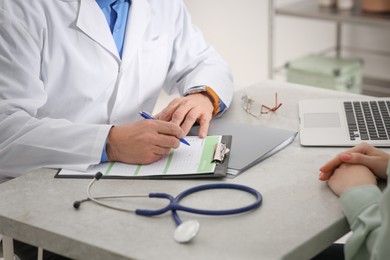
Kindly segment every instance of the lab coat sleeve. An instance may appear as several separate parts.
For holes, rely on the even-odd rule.
[[[352,233],[345,245],[345,255],[346,259],[356,260],[365,259],[388,259],[390,253],[390,249],[387,242],[390,241],[390,191],[387,187],[383,194],[377,186],[371,185],[364,185],[349,190],[342,194],[340,198],[342,203],[344,212],[351,227]]]
[[[41,59],[40,53],[43,48],[43,42],[38,42],[45,37],[34,38],[22,23],[6,11],[0,8],[0,133],[0,175],[11,177],[15,177],[32,170],[44,167],[65,167],[75,169],[85,169],[91,164],[99,162],[106,136],[111,126],[105,125],[77,124],[64,119],[42,118],[37,118],[37,110],[47,101],[47,94],[43,83],[40,77]],[[43,30],[37,34],[44,34]]]
[[[233,84],[232,74],[228,65],[218,53],[214,49],[206,43],[201,31],[192,24],[190,16],[181,0],[177,1],[178,10],[174,22],[175,37],[173,47],[172,60],[165,85],[166,92],[171,93],[176,86],[179,90],[179,93],[182,94],[190,88],[195,86],[206,85],[211,87],[218,95],[228,108],[232,99],[234,89]]]

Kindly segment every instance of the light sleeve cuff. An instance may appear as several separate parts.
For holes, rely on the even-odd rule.
[[[340,198],[342,205],[344,213],[351,227],[355,221],[362,212],[369,207],[373,205],[378,205],[380,200],[382,196],[382,193],[379,188],[375,185],[363,185],[348,190],[341,195]]]

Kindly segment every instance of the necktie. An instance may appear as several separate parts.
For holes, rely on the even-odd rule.
[[[131,4],[131,0],[96,0],[98,4],[102,10],[105,16],[109,26],[117,48],[119,54],[121,58],[122,56],[123,46],[125,35],[126,26],[128,17],[129,9]]]
[[[110,5],[110,17],[109,24],[111,32],[112,34],[115,28],[116,23],[118,16],[118,11],[117,13],[118,7],[119,5],[118,0],[112,0]],[[115,9],[114,7],[115,5]]]

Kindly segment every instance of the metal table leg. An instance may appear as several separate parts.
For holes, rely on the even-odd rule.
[[[7,236],[3,236],[2,242],[3,244],[3,254],[4,260],[14,260],[14,253],[13,240],[12,238]]]
[[[38,247],[38,255],[37,260],[43,260],[43,248],[42,247]]]

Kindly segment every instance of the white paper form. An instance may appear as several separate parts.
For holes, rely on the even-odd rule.
[[[182,144],[176,149],[172,149],[170,154],[157,162],[147,165],[133,165],[116,162],[105,163],[90,166],[85,172],[62,169],[58,174],[58,176],[93,176],[100,171],[104,176],[127,177],[143,177],[154,176],[175,175],[204,174],[214,172],[216,165],[217,164],[212,162],[215,146],[215,144],[221,142],[222,136],[219,135],[215,136],[207,136],[204,140],[196,136],[187,136],[186,139],[190,144],[190,146]]]

